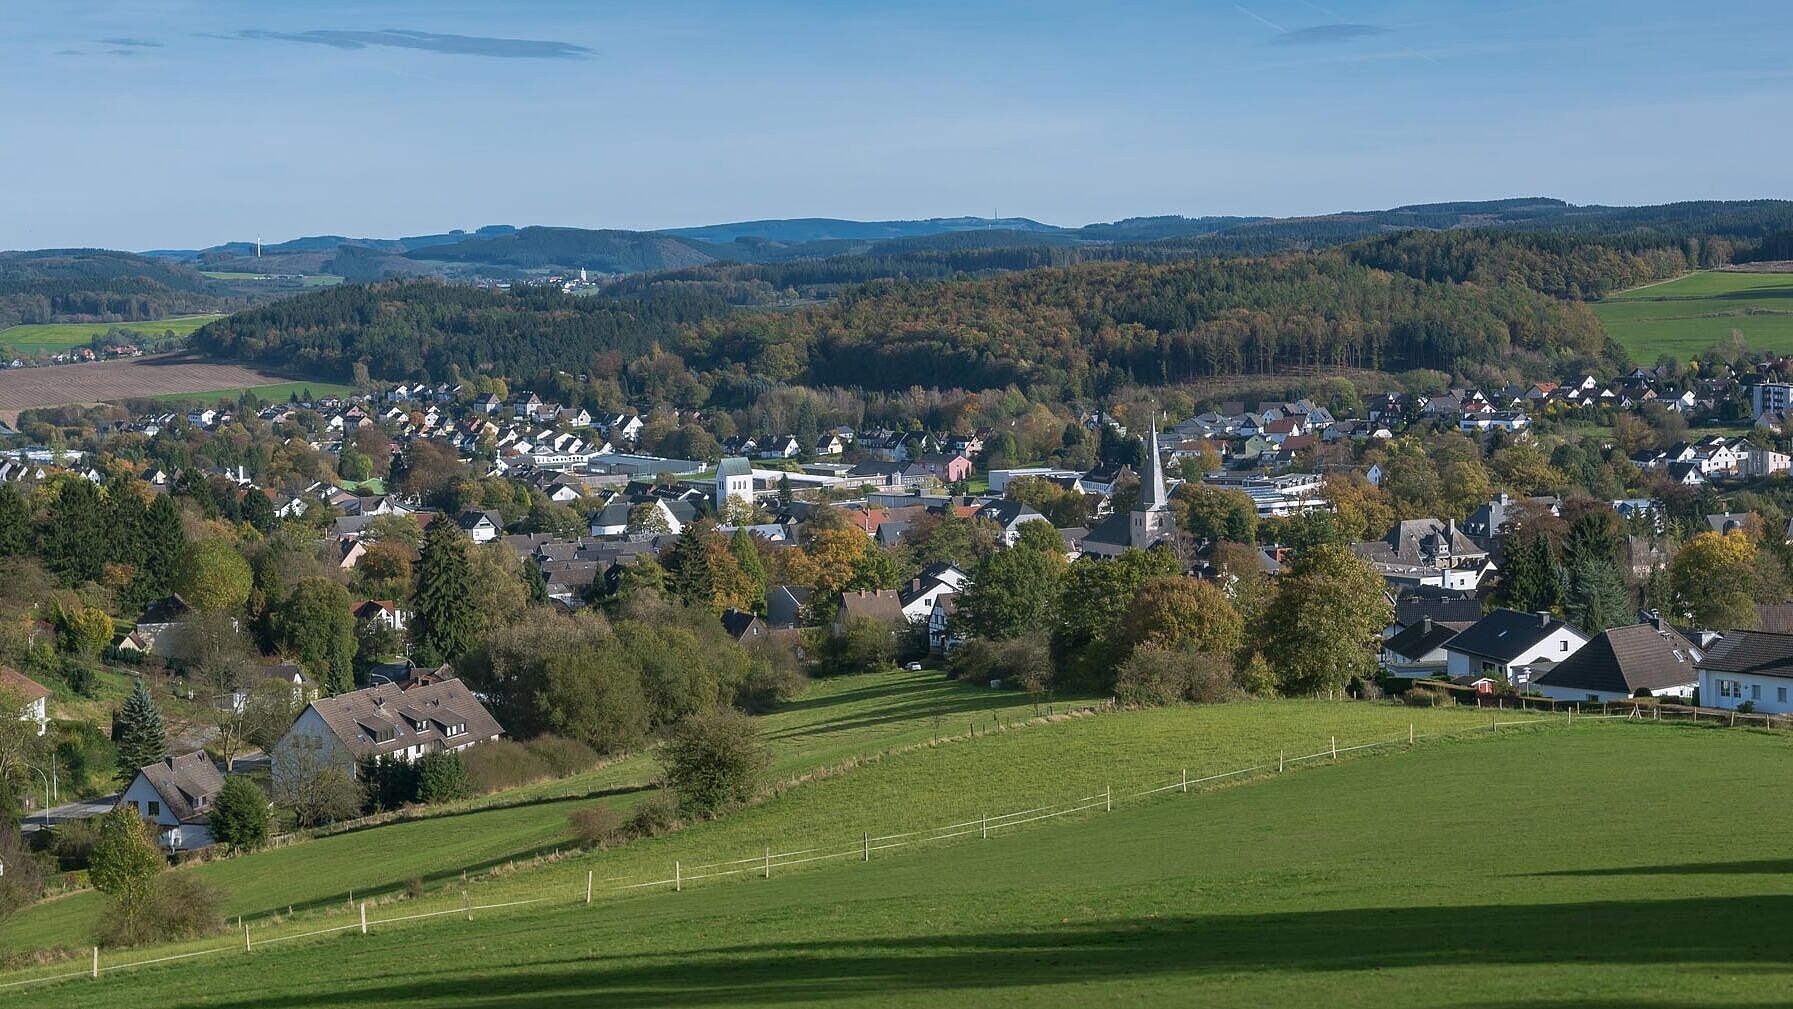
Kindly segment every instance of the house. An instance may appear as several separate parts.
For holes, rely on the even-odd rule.
[[[1580,649],[1531,681],[1531,689],[1548,698],[1596,703],[1642,696],[1692,698],[1700,676],[1695,667],[1702,657],[1699,648],[1661,620],[1605,630]]]
[[[886,624],[894,630],[906,626],[909,621],[898,590],[860,590],[841,592],[833,631],[837,636],[843,633],[851,622],[859,620],[871,620]]]
[[[751,612],[730,608],[723,611],[720,618],[725,632],[739,644],[745,644],[765,638],[770,632],[766,624],[758,615]]]
[[[503,533],[503,516],[495,510],[464,509],[456,517],[456,523],[476,544],[490,542]]]
[[[21,721],[36,722],[38,737],[46,734],[48,721],[47,700],[51,691],[10,667],[0,665],[0,689],[14,695],[22,704],[17,717]]]
[[[1381,666],[1393,676],[1423,678],[1447,672],[1448,656],[1445,647],[1456,635],[1471,626],[1473,622],[1457,621],[1435,621],[1428,616],[1383,640],[1380,653]]]
[[[1452,591],[1474,591],[1494,569],[1487,552],[1457,526],[1454,520],[1419,519],[1397,522],[1382,540],[1352,544],[1351,549],[1370,564],[1391,585],[1429,586]]]
[[[805,586],[779,585],[772,588],[767,594],[767,621],[773,628],[787,628],[800,626],[804,620],[805,613],[812,597],[812,590]]]
[[[1747,704],[1752,711],[1778,714],[1793,713],[1793,635],[1760,631],[1730,631],[1725,633],[1697,663],[1699,704],[1704,707],[1737,710]]]
[[[405,613],[394,600],[368,600],[355,607],[353,612],[358,624],[376,620],[394,631],[403,631],[406,626]]]
[[[224,778],[207,754],[200,750],[177,756],[169,756],[158,762],[144,766],[121,795],[118,806],[132,808],[157,829],[159,845],[171,851],[190,850],[207,847],[214,843],[209,827],[211,804],[223,786]]]
[[[383,756],[409,762],[433,752],[454,751],[499,738],[504,729],[458,677],[404,689],[394,684],[383,684],[312,701],[271,750],[271,775],[276,784],[313,774],[327,766],[353,771],[360,761]]]
[[[1533,665],[1542,662],[1561,663],[1588,642],[1585,636],[1547,612],[1529,613],[1506,609],[1496,609],[1458,634],[1445,645],[1448,675],[1454,680],[1460,677],[1487,676],[1502,678],[1517,687],[1529,684]]]
[[[928,617],[927,629],[930,652],[937,654],[943,654],[952,650],[965,640],[963,635],[955,631],[952,626],[958,599],[957,594],[944,594],[937,598]]]
[[[1018,538],[1020,525],[1030,521],[1046,521],[1045,517],[1032,507],[1012,499],[1004,498],[987,503],[977,510],[976,516],[994,523],[998,526],[1000,537],[1005,546],[1013,546]]]
[[[955,483],[969,479],[972,471],[972,463],[964,455],[936,452],[923,455],[914,462],[923,471],[944,483]]]

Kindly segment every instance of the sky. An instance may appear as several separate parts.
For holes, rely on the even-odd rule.
[[[356,0],[0,0],[0,249],[90,246],[143,250],[322,234],[393,237],[500,223],[648,229],[777,217],[884,219],[1001,214],[1072,226],[1139,215],[1298,215],[1436,201],[1537,195],[1604,204],[1792,196],[1793,12],[1785,0],[1690,4],[1682,0],[1250,0],[801,2]]]

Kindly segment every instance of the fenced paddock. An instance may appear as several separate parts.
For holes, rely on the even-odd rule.
[[[1249,765],[1193,775],[1187,767],[1163,780],[1122,783],[1054,802],[981,812],[936,825],[885,833],[862,830],[829,844],[796,847],[768,845],[757,851],[720,851],[704,860],[672,859],[663,872],[644,876],[601,876],[604,852],[556,853],[556,861],[581,860],[590,866],[579,881],[538,887],[505,886],[504,899],[476,902],[477,879],[463,883],[456,893],[439,895],[422,910],[400,913],[418,904],[361,901],[349,907],[343,919],[320,927],[278,915],[236,922],[236,935],[198,941],[187,948],[151,957],[93,947],[81,959],[19,972],[0,983],[0,992],[225,955],[251,955],[264,948],[297,941],[401,927],[408,923],[458,915],[475,922],[487,915],[539,904],[600,905],[605,898],[682,892],[686,886],[750,880],[769,881],[806,866],[894,857],[909,849],[997,841],[1028,825],[1081,816],[1122,815],[1147,803],[1169,801],[1250,780],[1378,753],[1395,753],[1426,744],[1519,732],[1568,731],[1581,725],[1667,720],[1699,723],[1718,728],[1785,724],[1768,717],[1616,702],[1596,708],[1566,705],[1556,710],[1490,706],[1487,726],[1420,733],[1411,723],[1405,735],[1360,742],[1342,741],[1336,736],[1267,754]]]

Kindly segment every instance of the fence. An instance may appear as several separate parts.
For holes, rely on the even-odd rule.
[[[564,884],[552,894],[475,905],[464,888],[460,906],[383,918],[368,918],[368,902],[358,904],[356,921],[312,930],[255,937],[249,923],[242,924],[242,942],[122,963],[102,963],[100,947],[93,947],[87,968],[0,983],[1,990],[66,980],[236,951],[248,954],[266,946],[356,930],[365,935],[376,927],[453,915],[473,921],[475,913],[558,901],[590,905],[597,894],[662,889],[681,893],[686,883],[737,876],[772,878],[774,870],[836,859],[870,861],[875,853],[939,843],[975,835],[982,841],[1024,825],[1096,810],[1111,813],[1116,804],[1229,783],[1252,776],[1283,773],[1292,766],[1321,762],[1334,763],[1343,756],[1381,749],[1409,748],[1423,742],[1497,735],[1501,729],[1552,724],[1566,727],[1591,722],[1662,720],[1659,713],[1677,710],[1667,706],[1615,702],[1601,706],[1595,715],[1570,702],[1548,716],[1501,721],[1501,714],[1546,714],[1542,711],[1490,706],[1488,728],[1417,733],[1413,722],[1403,737],[1340,746],[1335,735],[1322,750],[1290,756],[1285,750],[1250,766],[1191,778],[1184,767],[1175,781],[1117,793],[1110,785],[1100,792],[1056,803],[892,834],[872,835],[866,831],[852,844],[775,852],[771,847],[752,855],[685,866],[682,860],[673,860],[670,877],[620,883],[625,877],[606,879],[600,887],[589,869],[583,884],[569,894]],[[1752,716],[1723,711],[1730,719],[1684,707],[1691,719],[1719,725],[1736,725]],[[1654,706],[1657,716],[1646,713]]]

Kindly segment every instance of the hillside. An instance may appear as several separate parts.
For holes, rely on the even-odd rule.
[[[595,999],[630,1005],[938,1005],[947,992],[986,1005],[1077,1006],[1118,1001],[1238,1006],[1317,1003],[1372,1006],[1611,1005],[1744,1006],[1779,988],[1793,956],[1793,873],[1774,853],[1793,822],[1785,773],[1737,776],[1738,765],[1786,771],[1786,742],[1768,734],[1621,724],[1512,734],[1325,766],[1207,795],[1137,800],[997,836],[787,873],[609,895],[586,908],[577,865],[563,875],[563,896],[537,905],[401,924],[142,971],[125,971],[44,989],[65,1006],[114,1005],[154,986],[159,1004],[175,1007],[301,1004],[320,995],[361,1004],[523,1006]],[[1553,783],[1494,770],[1518,766],[1553,767]],[[1649,803],[1615,782],[1654,781]]]
[[[69,249],[26,252],[0,252],[0,329],[13,325],[66,322],[141,321],[177,315],[211,313],[226,308],[231,302],[222,286],[187,267],[127,253],[88,249]]]

